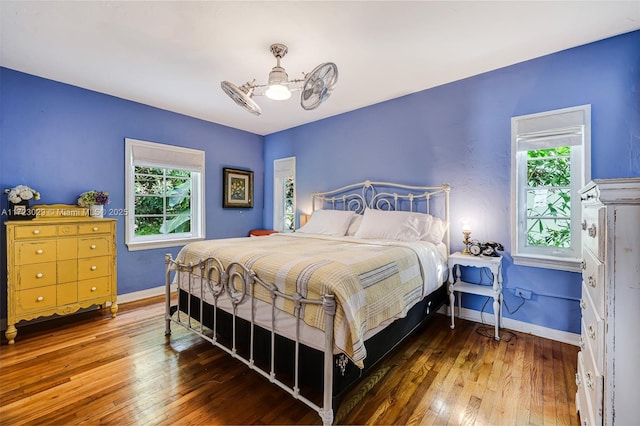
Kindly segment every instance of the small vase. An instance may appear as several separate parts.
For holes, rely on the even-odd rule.
[[[89,214],[91,217],[102,218],[103,218],[104,210],[104,206],[102,205],[90,205],[89,210]]]
[[[25,200],[15,203],[9,202],[9,220],[31,220],[35,218],[35,209],[30,209],[30,205],[29,200]]]

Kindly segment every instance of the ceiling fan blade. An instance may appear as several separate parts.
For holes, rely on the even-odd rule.
[[[300,104],[304,110],[313,110],[328,99],[338,79],[338,73],[337,66],[333,63],[324,63],[319,65],[306,77],[301,94]]]
[[[249,112],[257,116],[261,115],[261,109],[259,105],[252,99],[250,91],[246,91],[238,87],[232,83],[228,81],[222,81],[221,86],[222,90],[232,99],[234,100],[236,104],[240,106]]]

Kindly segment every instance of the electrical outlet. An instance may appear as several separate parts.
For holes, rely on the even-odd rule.
[[[516,288],[514,292],[517,297],[522,297],[522,298],[527,300],[531,299],[532,293],[531,291],[518,288]]]

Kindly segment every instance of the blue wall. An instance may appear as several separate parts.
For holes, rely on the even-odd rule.
[[[0,67],[0,189],[26,183],[43,193],[41,203],[74,203],[78,194],[92,188],[111,192],[111,209],[124,209],[124,141],[127,137],[206,150],[207,238],[216,238],[246,235],[247,229],[272,226],[273,171],[273,159],[296,155],[298,207],[301,213],[310,211],[310,191],[328,189],[368,178],[418,184],[451,183],[452,250],[461,250],[461,217],[473,218],[473,239],[501,241],[505,246],[505,302],[512,311],[519,303],[512,290],[516,287],[532,290],[535,296],[514,314],[505,313],[505,317],[579,334],[580,274],[513,265],[510,256],[510,117],[588,103],[592,104],[592,178],[640,176],[640,31],[626,34],[473,77],[264,137],[37,77]],[[118,217],[118,293],[124,294],[157,286],[163,282],[163,253],[176,253],[178,248],[129,252],[124,244],[124,217]],[[255,172],[254,209],[228,210],[221,209],[221,168],[227,166],[251,169]],[[6,240],[1,226],[2,279],[0,317],[6,317]],[[484,299],[468,296],[463,305],[480,311]],[[0,197],[0,208],[7,208],[6,197]]]
[[[41,204],[75,204],[78,195],[87,190],[96,189],[109,191],[111,201],[106,211],[124,209],[125,137],[204,150],[206,161],[206,229],[208,238],[246,236],[249,229],[262,227],[263,213],[263,137],[243,131],[29,75],[0,67],[0,189],[9,188],[19,184],[26,184],[42,192]],[[129,252],[124,243],[124,216],[117,216],[117,231],[118,293],[123,294],[158,286],[164,283],[163,262],[165,252],[177,253],[178,248]],[[222,209],[222,167],[246,168],[254,171],[254,209]],[[6,273],[3,271],[0,309],[2,317],[6,318]],[[6,238],[2,227],[2,259],[6,259]],[[3,195],[0,206],[6,210],[8,200]]]
[[[579,274],[514,265],[510,256],[510,177],[511,163],[510,118],[515,116],[585,104],[592,104],[592,178],[640,176],[640,30],[490,72],[274,134],[265,137],[265,174],[271,177],[274,159],[296,155],[297,169],[297,195],[299,213],[308,213],[311,207],[310,193],[368,179],[393,181],[411,184],[451,183],[452,250],[462,249],[461,217],[472,217],[473,239],[501,241],[505,246],[505,303],[513,312],[521,300],[512,293],[516,287],[531,290],[535,295],[516,312],[510,315],[505,309],[505,317],[564,331],[580,333],[579,304],[581,279]],[[265,224],[272,223],[273,183],[269,178],[265,183]],[[485,299],[465,294],[464,305],[480,311]],[[334,96],[339,96],[339,82]],[[486,312],[493,312],[489,302]]]

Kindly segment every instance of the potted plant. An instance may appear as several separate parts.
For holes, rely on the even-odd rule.
[[[35,210],[29,208],[30,200],[40,200],[40,192],[25,185],[17,185],[16,187],[4,190],[5,194],[8,194],[9,208],[9,215],[11,220],[28,220],[33,219],[36,215]]]
[[[79,197],[77,203],[81,207],[88,207],[90,216],[95,217],[103,217],[104,211],[104,205],[109,204],[109,193],[102,191],[93,190],[82,193]]]

